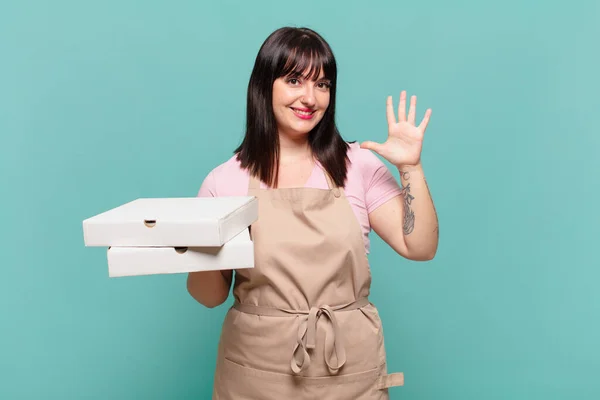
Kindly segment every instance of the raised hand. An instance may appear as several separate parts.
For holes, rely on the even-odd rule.
[[[398,167],[410,165],[416,165],[420,163],[423,140],[425,131],[431,115],[431,109],[427,109],[423,119],[419,125],[415,127],[416,107],[416,103],[417,99],[415,95],[411,96],[408,117],[406,114],[406,91],[401,91],[398,112],[398,121],[394,114],[392,97],[388,95],[387,103],[388,139],[383,143],[368,141],[361,143],[361,147],[372,150],[379,154],[391,163]]]

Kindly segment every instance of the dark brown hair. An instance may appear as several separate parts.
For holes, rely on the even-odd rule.
[[[322,119],[309,134],[309,143],[313,154],[338,186],[343,187],[346,179],[348,157],[347,156],[348,143],[343,140],[335,124],[335,116],[337,69],[335,58],[329,45],[319,34],[308,28],[283,27],[273,32],[262,45],[256,58],[249,82],[247,95],[246,130],[244,140],[234,152],[243,167],[269,185],[275,188],[278,179],[279,151],[279,139],[277,125],[274,115],[272,101],[273,82],[279,77],[302,76],[307,79],[318,77],[322,69],[325,77],[330,83],[330,101]]]

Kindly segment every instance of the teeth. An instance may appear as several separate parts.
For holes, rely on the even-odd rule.
[[[295,112],[302,115],[307,115],[307,116],[312,114],[314,112],[309,112],[303,111],[296,109],[294,109]]]

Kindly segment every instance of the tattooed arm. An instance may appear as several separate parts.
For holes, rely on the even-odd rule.
[[[422,164],[408,167],[399,167],[401,182],[403,188],[402,195],[395,197],[373,211],[369,216],[370,224],[375,232],[398,253],[408,259],[422,261],[430,260],[436,255],[439,237],[439,228],[437,214],[424,174]]]

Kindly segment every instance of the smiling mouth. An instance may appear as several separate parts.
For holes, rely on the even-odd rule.
[[[290,108],[298,115],[304,117],[311,117],[316,111],[317,110],[302,109],[291,107]]]

